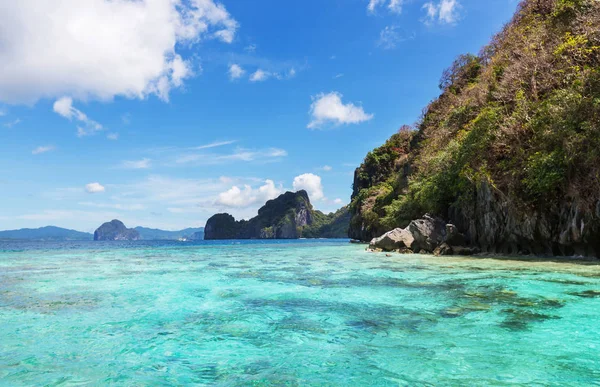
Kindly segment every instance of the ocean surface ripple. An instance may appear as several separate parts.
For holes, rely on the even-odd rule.
[[[130,386],[168,385],[239,386],[600,386],[600,266],[567,262],[524,262],[511,260],[374,254],[346,241],[321,240],[317,241],[235,241],[190,243],[168,242],[46,242],[0,242],[0,385],[94,386],[99,385]]]

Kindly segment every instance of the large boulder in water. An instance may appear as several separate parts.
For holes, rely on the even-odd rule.
[[[117,220],[113,220],[110,222],[105,223],[98,228],[94,233],[94,241],[110,241],[123,240],[127,241],[136,240],[141,240],[140,235],[138,231],[134,229],[128,229],[121,221]]]
[[[414,242],[414,238],[410,232],[405,229],[398,228],[386,233],[380,237],[373,239],[370,243],[370,249],[380,249],[384,251],[392,251],[404,249],[411,249]]]
[[[406,230],[410,232],[415,241],[410,248],[414,251],[419,251],[423,250],[429,253],[431,253],[441,244],[445,241],[446,235],[446,222],[439,218],[428,215],[425,215],[423,218],[412,221],[409,225]]]

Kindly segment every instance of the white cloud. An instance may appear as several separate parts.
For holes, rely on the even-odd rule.
[[[387,9],[391,12],[399,15],[402,11],[402,7],[405,0],[370,0],[367,8],[370,13],[375,13],[380,6],[387,4]]]
[[[234,140],[231,140],[229,141],[217,141],[207,144],[191,148],[192,149],[198,150],[214,148],[229,145],[234,143],[238,141]]]
[[[320,176],[311,173],[307,173],[302,175],[295,177],[293,183],[293,189],[296,191],[302,190],[306,190],[311,200],[316,201],[320,200],[324,198],[323,188],[321,178]]]
[[[333,202],[334,204],[339,205],[343,204],[343,200],[339,198],[336,198]]]
[[[4,123],[3,125],[8,128],[11,128],[21,123],[21,121],[20,119],[16,119],[10,122]]]
[[[94,193],[98,193],[105,192],[105,187],[103,186],[99,183],[95,182],[96,183],[91,183],[86,185],[85,188],[86,192],[93,194]]]
[[[263,205],[267,201],[275,198],[280,195],[282,191],[282,187],[276,187],[274,182],[271,180],[266,180],[265,184],[256,189],[253,188],[249,185],[245,185],[241,188],[237,186],[234,186],[228,190],[219,194],[217,201],[217,204],[229,207],[238,207],[236,208],[248,207],[255,204]]]
[[[388,3],[388,8],[391,12],[399,14],[402,12],[402,7],[404,0],[390,0],[389,5]]]
[[[34,149],[32,152],[33,155],[36,155],[48,152],[55,150],[55,147],[51,145],[47,145],[49,146],[40,146]]]
[[[426,16],[424,19],[425,24],[433,24],[437,22],[441,24],[455,24],[459,18],[459,10],[461,6],[458,0],[441,0],[437,4],[432,1],[424,4],[422,8],[426,11]]]
[[[324,165],[324,166],[320,168],[322,170],[326,172],[332,171],[333,168],[332,167],[328,165]]]
[[[380,33],[380,37],[378,41],[377,40],[377,45],[385,49],[392,49],[396,47],[398,43],[409,40],[414,38],[414,34],[412,35],[407,35],[400,27],[396,26],[386,26]]]
[[[261,69],[258,69],[257,71],[253,73],[250,77],[250,81],[253,82],[261,82],[267,80],[272,74],[269,72],[265,71]]]
[[[140,160],[128,161],[123,161],[122,166],[122,168],[129,169],[149,169],[151,166],[151,160],[147,158],[144,158]]]
[[[116,96],[131,98],[143,98],[153,94],[167,101],[171,89],[179,87],[192,75],[192,59],[182,57],[178,51],[180,47],[188,47],[202,40],[215,39],[230,43],[234,40],[238,24],[222,5],[212,0],[151,0],[141,1],[119,0],[56,0],[52,1],[20,0],[3,2],[0,18],[0,35],[2,39],[0,83],[0,100],[9,103],[32,103],[41,98],[55,98],[67,95],[77,99],[94,99],[109,100]]]
[[[335,75],[334,78],[334,79],[338,79],[344,76],[344,75],[343,73],[339,73]]]
[[[286,150],[278,148],[270,148],[257,150],[242,148],[236,148],[233,153],[226,154],[194,153],[179,155],[175,160],[175,164],[186,164],[193,163],[205,165],[211,165],[228,163],[238,161],[248,162],[255,161],[276,161],[288,155]]]
[[[250,53],[254,53],[256,51],[257,47],[258,46],[254,44],[250,44],[244,48],[244,50]]]
[[[119,134],[117,133],[111,133],[107,134],[107,139],[114,141],[118,140],[119,138]]]
[[[327,94],[322,93],[313,97],[313,102],[310,108],[310,114],[313,118],[307,127],[311,129],[317,129],[329,123],[334,125],[349,124],[358,124],[372,119],[375,115],[366,113],[361,106],[357,106],[351,103],[343,104],[342,99],[343,95],[335,91]]]
[[[96,132],[104,130],[103,126],[97,122],[87,117],[87,115],[72,106],[73,102],[72,98],[68,97],[63,97],[55,101],[53,108],[54,112],[72,121],[74,119],[79,122],[80,126],[77,127],[77,136],[81,137],[95,134]]]
[[[245,74],[245,70],[239,65],[237,64],[231,64],[229,70],[229,76],[231,80],[236,80],[240,78]]]

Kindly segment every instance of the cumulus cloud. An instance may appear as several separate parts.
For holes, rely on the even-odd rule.
[[[387,4],[387,8],[390,12],[398,14],[402,13],[402,7],[405,0],[370,0],[368,4],[367,8],[370,13],[375,13],[379,7],[384,6]]]
[[[207,39],[215,39],[229,44],[234,40],[238,24],[223,5],[213,0],[151,0],[142,1],[120,0],[56,0],[52,1],[21,0],[3,2],[0,18],[0,35],[2,39],[0,82],[0,100],[9,103],[33,103],[41,98],[54,98],[68,96],[78,99],[94,99],[109,100],[116,96],[131,98],[144,98],[152,94],[168,101],[170,90],[181,86],[185,80],[194,74],[192,59],[183,57],[179,49]]]
[[[49,146],[40,146],[34,149],[32,152],[33,155],[36,155],[48,152],[55,150],[55,147],[51,145],[47,145]]]
[[[217,204],[229,207],[236,207],[241,208],[250,206],[254,204],[258,204],[262,205],[267,201],[275,198],[281,194],[283,188],[275,186],[275,183],[271,180],[266,180],[263,185],[255,189],[248,185],[244,185],[242,188],[235,186],[228,190],[218,195]]]
[[[237,64],[231,64],[229,70],[229,76],[231,80],[236,80],[240,78],[245,74],[245,70],[239,65]]]
[[[307,128],[314,129],[320,128],[327,124],[339,125],[344,124],[358,124],[369,120],[373,118],[374,114],[367,114],[361,106],[357,106],[351,103],[343,104],[342,99],[343,95],[337,92],[333,92],[326,94],[322,93],[313,97],[313,102],[310,108],[310,113],[312,119]]]
[[[253,73],[250,77],[250,81],[253,82],[261,82],[267,80],[272,74],[268,72],[261,69],[258,69],[257,71]]]
[[[145,158],[144,158],[140,160],[129,161],[125,161],[122,163],[122,167],[126,169],[149,169],[151,166],[151,159]]]
[[[293,189],[296,191],[302,190],[306,190],[311,200],[316,201],[323,199],[324,197],[322,182],[321,177],[317,175],[311,173],[307,173],[302,175],[295,177],[293,183]]]
[[[436,23],[445,24],[453,24],[457,22],[459,18],[459,10],[461,6],[458,0],[441,0],[440,2],[436,3],[432,1],[423,5],[426,15],[424,19],[425,24],[432,24]]]
[[[96,132],[104,130],[103,126],[97,122],[89,118],[81,111],[73,107],[73,100],[69,97],[63,97],[54,102],[53,108],[54,112],[72,121],[74,120],[78,122],[77,133],[78,137],[81,137],[95,134]]]
[[[343,204],[343,200],[339,198],[336,198],[333,202],[334,204],[339,205]]]
[[[95,182],[93,183],[87,184],[85,187],[86,192],[90,193],[91,194],[105,192],[105,187],[100,184],[101,183]]]

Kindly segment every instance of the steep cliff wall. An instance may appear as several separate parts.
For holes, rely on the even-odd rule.
[[[600,0],[526,0],[521,3],[515,16],[493,40],[476,55],[462,55],[444,73],[440,82],[441,95],[430,104],[412,131],[405,129],[368,155],[355,175],[350,234],[355,238],[366,240],[397,227],[402,227],[426,213],[437,215],[457,225],[471,244],[489,252],[567,255],[573,254],[598,255],[600,233]]]

